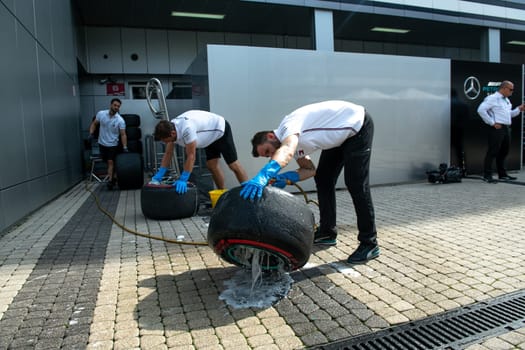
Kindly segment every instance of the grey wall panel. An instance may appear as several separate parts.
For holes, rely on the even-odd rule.
[[[71,1],[67,0],[55,0],[50,3],[52,3],[53,52],[53,57],[64,72],[72,77],[76,76],[77,68],[77,64],[75,56],[76,52],[75,47],[75,40],[72,11],[71,6]]]
[[[296,108],[306,104],[331,99],[347,100],[364,105],[374,118],[376,128],[372,160],[371,182],[375,184],[396,183],[426,179],[425,170],[442,162],[448,162],[449,152],[449,110],[450,60],[425,58],[363,54],[320,52],[313,51],[210,45],[208,51],[210,110],[226,117],[231,123],[241,163],[246,167],[248,174],[252,177],[268,159],[251,157],[250,139],[258,130],[270,130],[276,128],[284,116]],[[231,172],[226,171],[228,188],[237,185]],[[303,188],[310,190],[314,188],[313,180],[308,180]],[[293,162],[287,168],[294,169],[298,166]],[[319,151],[313,157],[317,162]],[[341,177],[338,186],[343,186]]]
[[[12,55],[11,59],[11,63],[16,62],[17,69],[13,69],[13,65],[6,67],[8,70],[14,70],[14,74],[10,80],[7,105],[8,109],[3,120],[3,127],[0,135],[10,147],[4,147],[2,151],[3,155],[2,159],[11,171],[4,173],[2,179],[5,187],[12,186],[21,181],[27,181],[29,177],[27,165],[28,165],[28,157],[26,139],[26,127],[30,127],[24,119],[24,108],[27,107],[29,114],[32,109],[31,104],[24,106],[25,102],[38,100],[38,90],[34,96],[35,81],[33,78],[36,74],[36,58],[35,43],[26,30],[17,22],[16,47],[12,50],[8,50],[7,55]],[[33,86],[26,86],[26,84],[33,84]]]
[[[15,0],[1,0],[0,3],[4,4],[7,8],[9,11],[14,12],[14,6]]]
[[[50,52],[52,52],[53,43],[52,34],[52,10],[53,12],[52,0],[39,0],[35,2],[35,13],[39,13],[35,20],[36,22],[36,37],[40,44]]]
[[[168,31],[168,42],[170,65],[170,69],[169,73],[174,74],[184,74],[191,64],[197,53],[197,36],[195,32],[173,31]]]
[[[35,35],[34,12],[34,0],[16,0],[14,3],[14,12],[15,16],[18,20],[24,27],[28,31],[34,36]]]
[[[65,156],[64,152],[68,146],[63,136],[63,126],[61,123],[61,114],[64,108],[60,96],[56,82],[56,64],[47,56],[47,60],[41,59],[48,68],[50,64],[53,68],[53,73],[51,76],[47,75],[41,79],[42,89],[42,103],[44,126],[44,144],[46,152],[47,173],[52,173],[64,168]]]
[[[122,59],[124,72],[129,73],[145,73],[147,70],[147,63],[148,65],[146,50],[146,37],[144,29],[134,28],[122,28],[121,32],[122,44]]]
[[[26,183],[21,183],[16,186],[12,187],[2,190],[2,203],[1,205],[3,214],[5,218],[5,225],[2,229],[6,226],[12,225],[19,219],[28,213],[29,213],[35,209],[31,205],[26,199],[30,196],[29,185]]]
[[[27,205],[26,209],[31,211],[36,209],[40,207],[44,203],[48,202],[55,197],[56,197],[58,192],[53,192],[51,187],[49,186],[49,182],[47,176],[43,177],[36,178],[31,181],[27,183],[28,191],[30,195],[26,197]]]
[[[4,207],[7,204],[3,204],[5,203],[4,195],[2,190],[0,190],[0,233],[5,227],[9,226],[6,223],[6,213]]]
[[[206,54],[206,49],[208,44],[224,44],[224,33],[214,32],[198,32],[197,35],[197,54],[201,54],[202,53]]]
[[[28,40],[25,51],[18,56],[19,62],[23,71],[22,85],[20,91],[21,108],[24,134],[24,148],[26,164],[29,179],[37,178],[46,171],[45,160],[44,140],[42,131],[43,123],[41,111],[41,106],[36,49],[34,40]],[[42,57],[42,49],[38,46],[39,54]]]
[[[169,70],[169,57],[168,32],[165,30],[146,29],[146,38],[147,60],[147,72],[151,74],[166,74]]]
[[[79,99],[73,91],[76,78],[75,46],[69,0],[49,1],[22,0],[14,2],[9,1],[9,9],[4,6],[5,0],[0,6],[0,41],[4,50],[0,58],[0,74],[3,83],[0,88],[0,102],[2,109],[0,136],[0,146],[2,153],[0,160],[0,230],[3,230],[72,186],[82,178],[79,112]],[[40,12],[36,27],[33,17],[35,3]]]
[[[81,155],[83,146],[80,131],[80,124],[79,99],[73,98],[72,91],[72,81],[70,77],[62,72],[56,73],[57,91],[60,96],[56,102],[60,105],[58,126],[61,143],[64,145],[60,153],[63,154],[64,160],[62,166],[68,176],[64,184],[69,184],[75,182],[82,169]]]
[[[2,121],[2,126],[0,129],[0,140],[5,140],[5,142],[18,142],[15,135],[21,136],[21,122],[19,114],[19,107],[17,103],[17,93],[12,84],[0,84],[0,103],[2,106],[2,114],[0,118]],[[16,22],[9,12],[4,6],[0,6],[0,41],[4,47],[14,48],[17,46],[15,32]],[[3,82],[16,82],[18,79],[18,72],[14,69],[16,61],[16,50],[4,50],[0,57],[0,75]],[[15,152],[6,148],[0,158],[0,169],[13,169],[11,163],[15,157]],[[14,169],[9,172],[1,171],[0,178],[0,190],[13,183]],[[24,163],[17,162],[18,166],[18,170],[23,170],[20,165]],[[25,177],[26,173],[22,172],[19,176]]]
[[[87,27],[87,40],[89,64],[88,71],[92,73],[123,73],[121,43],[121,35],[120,28]]]
[[[240,33],[225,33],[225,44],[230,45],[251,45],[251,36],[250,34]]]

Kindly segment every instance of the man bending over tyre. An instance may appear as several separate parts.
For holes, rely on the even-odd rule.
[[[161,161],[161,167],[152,178],[152,183],[160,183],[165,174],[173,156],[175,144],[185,147],[186,159],[184,163],[183,170],[178,180],[173,184],[178,194],[187,193],[187,182],[193,169],[196,158],[196,148],[204,148],[206,156],[206,166],[211,172],[214,183],[218,189],[225,189],[225,183],[224,174],[219,164],[221,153],[228,166],[233,172],[240,184],[247,180],[247,175],[237,158],[237,154],[230,125],[223,117],[210,112],[198,110],[190,110],[169,121],[165,120],[159,122],[155,127],[154,138],[165,143],[166,147],[165,153]]]
[[[245,199],[253,200],[262,196],[263,188],[274,178],[273,186],[284,188],[288,182],[294,183],[314,176],[317,189],[320,215],[320,225],[315,233],[314,244],[335,246],[337,237],[336,220],[336,202],[335,185],[344,166],[345,184],[352,198],[357,218],[359,247],[346,259],[350,263],[363,263],[378,257],[380,252],[377,240],[374,209],[369,186],[369,168],[374,128],[372,119],[363,106],[343,101],[326,101],[304,106],[287,115],[275,131],[258,131],[252,139],[252,156],[271,157],[270,162],[252,179],[244,183],[240,195]],[[278,172],[289,163],[293,156],[300,166],[296,171]],[[308,155],[319,149],[321,153],[317,170]]]

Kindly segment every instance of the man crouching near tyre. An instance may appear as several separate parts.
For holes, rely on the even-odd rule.
[[[210,112],[198,110],[189,110],[170,121],[164,120],[159,122],[155,129],[154,138],[165,143],[166,147],[164,155],[161,161],[161,166],[157,172],[152,178],[152,183],[160,183],[166,172],[173,156],[175,144],[184,147],[186,158],[181,175],[173,185],[177,193],[182,194],[187,192],[187,182],[193,169],[196,158],[196,148],[204,148],[206,155],[206,166],[210,171],[217,189],[225,189],[225,179],[224,174],[220,166],[219,161],[221,155],[240,183],[247,181],[247,175],[237,158],[237,154],[230,125],[222,116]]]
[[[273,186],[284,187],[288,183],[294,183],[314,176],[317,189],[320,215],[320,225],[315,233],[314,244],[331,246],[336,244],[337,233],[336,224],[336,201],[335,184],[344,166],[345,184],[352,198],[357,218],[359,247],[348,257],[347,262],[355,264],[364,263],[379,256],[380,252],[377,240],[374,209],[369,184],[369,169],[374,127],[372,119],[363,106],[344,101],[327,101],[304,106],[285,116],[278,128],[272,131],[259,131],[252,139],[252,153],[254,157],[270,157],[270,161],[254,178],[242,184],[243,188],[240,194],[243,198],[253,200],[262,196],[263,188],[274,178]],[[279,174],[280,170],[288,164],[292,157],[296,159],[300,169]],[[308,155],[319,149],[321,153],[317,170]]]

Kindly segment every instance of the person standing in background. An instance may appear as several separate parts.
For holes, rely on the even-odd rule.
[[[492,176],[492,164],[494,159],[496,159],[496,164],[499,180],[516,180],[516,177],[510,176],[505,169],[505,160],[509,152],[510,146],[510,135],[512,118],[517,116],[525,110],[525,103],[513,108],[509,98],[513,94],[514,88],[514,84],[510,81],[506,80],[501,83],[497,92],[487,96],[477,109],[478,113],[489,128],[488,133],[488,147],[484,161],[483,180],[489,183],[496,183]]]
[[[99,130],[98,141],[101,157],[107,163],[108,179],[107,188],[112,191],[117,181],[115,174],[115,160],[118,153],[119,137],[122,143],[124,152],[128,151],[127,145],[126,126],[125,121],[119,113],[120,105],[121,107],[121,100],[117,98],[113,98],[111,101],[109,110],[102,110],[97,113],[95,118],[92,122],[89,129],[90,134],[90,138],[94,138],[94,134],[97,128],[97,125],[100,125]]]

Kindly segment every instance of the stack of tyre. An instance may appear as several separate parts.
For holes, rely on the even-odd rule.
[[[118,181],[118,185],[121,190],[140,189],[144,183],[143,159],[142,154],[143,150],[141,138],[142,136],[140,126],[140,116],[133,114],[121,114],[126,123],[126,131],[128,152],[119,154],[116,159],[116,170]]]
[[[140,116],[135,114],[122,114],[123,119],[125,120],[126,126],[127,144],[129,152],[133,153],[137,153],[141,155],[143,154],[143,147],[141,139],[142,138],[142,134],[140,126]]]

